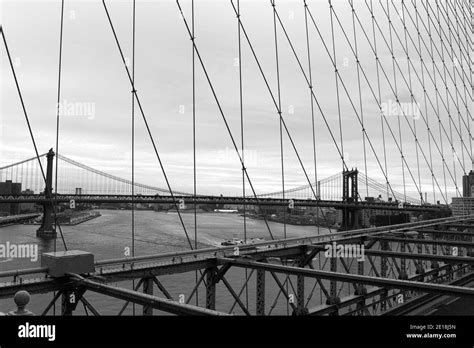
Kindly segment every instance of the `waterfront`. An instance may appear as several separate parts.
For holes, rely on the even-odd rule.
[[[77,225],[61,226],[69,250],[83,250],[93,253],[96,260],[127,257],[132,245],[131,210],[99,210],[101,216]],[[139,210],[135,212],[135,256],[156,254],[168,252],[189,250],[189,245],[176,212],[159,212]],[[197,234],[198,248],[216,247],[223,241],[235,238],[243,239],[243,217],[238,214],[216,213],[200,213],[197,215],[198,229]],[[0,243],[36,245],[39,253],[54,251],[54,241],[36,238],[36,225],[19,225],[0,227]],[[196,273],[189,273],[158,277],[160,281],[176,300],[180,295],[189,296],[196,280]],[[291,309],[280,293],[278,303],[273,302],[280,290],[268,274],[266,290],[268,301],[266,305],[267,311],[273,314],[284,314],[291,313]],[[117,315],[124,302],[88,291],[86,298],[96,307],[100,314]],[[0,271],[39,267],[41,259],[23,258],[0,259]],[[256,238],[270,240],[265,221],[256,219],[246,219],[247,239]],[[327,229],[309,226],[286,225],[286,234],[287,238],[309,236],[326,233]],[[221,281],[217,286],[217,309],[228,312],[234,304],[234,300]],[[305,294],[310,307],[318,306],[325,297],[320,295],[319,286],[309,300],[315,281],[308,278],[305,284]],[[34,295],[28,308],[39,315],[52,298],[52,293],[41,295]],[[224,277],[235,286],[234,290],[239,291],[244,284],[245,270],[233,268]],[[248,290],[242,293],[241,299],[249,304],[249,308],[253,309],[255,305],[255,275],[248,284]],[[181,214],[188,234],[194,247],[194,214]],[[276,240],[284,237],[284,224],[269,221],[269,225]],[[314,260],[315,269],[329,270],[329,262],[322,251]],[[351,285],[338,283],[338,294],[341,298],[354,292]],[[0,312],[5,312],[14,308],[12,299],[0,300]],[[289,294],[295,294],[296,277],[290,277],[291,281],[287,286]],[[357,262],[350,258],[348,265],[352,273],[357,272]],[[111,284],[127,288],[132,288],[132,280]],[[199,291],[199,305],[204,306],[204,289]],[[60,234],[56,241],[57,250],[63,250]],[[85,315],[84,309],[78,305],[75,315]],[[134,313],[131,304],[124,313],[129,314]],[[236,305],[233,310],[237,314],[243,314]],[[141,315],[141,306],[136,306],[136,314]],[[342,265],[338,261],[338,271],[344,272]],[[323,279],[322,283],[329,289],[329,282]],[[444,306],[443,313],[450,313],[450,309]],[[278,278],[283,282],[285,278],[281,273]],[[414,272],[413,266],[407,265],[410,270]],[[371,266],[366,259],[366,268]],[[162,296],[156,288],[155,294]],[[154,314],[165,314],[156,310]],[[190,303],[196,304],[194,297]]]
[[[99,210],[102,216],[74,226],[61,226],[69,250],[82,250],[92,252],[97,260],[125,257],[126,251],[132,248],[131,210]],[[137,210],[135,214],[135,256],[146,255],[175,251],[189,250],[189,246],[177,213],[172,213]],[[198,248],[215,247],[223,241],[235,238],[243,239],[243,217],[238,214],[214,213],[201,213],[197,215],[198,230],[197,234]],[[54,242],[36,238],[36,225],[12,225],[0,229],[0,243],[38,244],[39,253],[54,251]],[[195,281],[195,274],[193,273],[161,277],[160,280],[173,295],[189,294]],[[101,314],[117,314],[123,304],[115,299],[87,292],[86,298],[96,305]],[[263,238],[269,241],[270,237],[263,220],[246,219],[247,238]],[[36,267],[40,267],[40,259],[33,263],[30,259],[0,259],[0,271]],[[299,237],[318,234],[318,226],[300,226],[286,225],[287,237]],[[38,314],[46,305],[52,294],[33,296],[30,308]],[[225,307],[230,307],[233,302],[227,290],[220,284],[217,291],[218,301]],[[193,246],[194,246],[194,214],[181,214]],[[236,269],[229,272],[225,277],[231,282],[243,285],[244,271]],[[284,238],[284,224],[268,222],[275,239]],[[11,310],[12,300],[0,300],[0,311]],[[249,285],[249,301],[254,301],[254,280]],[[57,250],[63,250],[61,239],[58,232]],[[120,282],[120,286],[130,288],[132,281]],[[267,291],[276,295],[278,291],[275,287],[269,286]],[[319,233],[327,233],[327,229],[319,228]],[[78,307],[77,314],[85,313]],[[131,314],[130,305],[126,313]],[[199,302],[204,299],[200,293]],[[279,309],[286,311],[286,305]]]

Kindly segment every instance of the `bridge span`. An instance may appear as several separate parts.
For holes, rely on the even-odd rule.
[[[474,281],[473,267],[474,263],[474,216],[444,218],[419,222],[334,233],[328,233],[310,237],[276,240],[239,245],[108,260],[95,261],[93,270],[85,274],[68,273],[61,276],[52,276],[54,270],[44,267],[14,271],[0,272],[0,298],[9,298],[21,289],[33,294],[55,292],[55,297],[42,313],[47,315],[55,302],[62,296],[62,315],[71,315],[80,301],[93,313],[99,316],[100,312],[85,298],[86,292],[95,292],[125,301],[120,315],[130,302],[143,306],[143,315],[152,315],[153,309],[174,314],[214,315],[236,314],[251,315],[270,315],[276,301],[287,303],[293,315],[373,315],[407,313],[408,309],[443,296],[467,298],[474,298],[474,289],[464,286]],[[183,297],[168,290],[160,281],[161,277],[195,272],[200,278]],[[357,259],[360,255],[351,255],[345,258],[327,256],[326,252],[333,243],[342,246],[364,246],[363,253],[366,262]],[[226,273],[236,269],[248,270],[248,277],[232,283],[226,279]],[[254,282],[254,304],[246,304],[241,294],[250,282]],[[330,262],[330,270],[315,269],[315,259],[319,254]],[[227,308],[217,300],[221,297],[218,291],[227,293],[233,300],[234,306]],[[311,307],[310,298],[318,291],[325,297],[325,303]],[[109,284],[137,280],[134,289],[121,288]],[[270,284],[280,289],[277,298],[269,297],[265,289]],[[198,291],[205,294],[205,303],[193,304]],[[352,291],[343,297],[339,296],[340,288],[349,285]],[[73,303],[67,302],[72,293],[77,301]],[[314,283],[313,291],[308,291],[308,283]],[[155,287],[159,294],[154,293]]]

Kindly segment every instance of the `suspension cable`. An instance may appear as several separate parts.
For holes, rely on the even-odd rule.
[[[172,189],[158,151],[154,138],[152,134],[145,114],[142,106],[133,80],[129,70],[119,41],[112,21],[106,5],[105,0],[102,1],[102,2],[114,37],[124,66],[130,83],[132,87],[133,94],[135,98],[141,114],[156,156],[158,161],[171,197],[173,201],[174,206],[177,212],[179,219],[184,231],[190,249],[193,249],[193,245],[188,234],[186,227],[179,209],[178,203],[176,200]]]
[[[312,97],[311,92],[313,90],[312,69],[311,63],[310,44],[308,25],[307,7],[306,0],[304,0],[305,20],[306,43],[307,48],[308,66],[308,74],[310,87],[310,95],[309,93],[311,110],[312,132],[313,158],[314,168],[314,175],[315,179],[314,183],[316,188],[317,195],[320,199],[321,196],[320,187],[319,187],[317,171],[317,163],[316,140],[316,128],[314,110],[314,101]],[[318,235],[320,232],[319,221],[317,221],[317,229]],[[320,262],[320,255],[319,260]]]
[[[376,99],[379,105],[381,105],[381,87],[380,82],[379,59],[377,51],[377,43],[375,29],[374,15],[371,18],[373,38],[374,44],[374,49],[376,68],[377,81],[378,99]],[[386,148],[385,134],[384,123],[384,117],[381,107],[380,110],[380,114],[381,128],[383,148],[385,171],[388,177],[387,159]],[[387,200],[389,196],[389,184],[387,179],[386,182],[386,186]],[[370,0],[370,7],[372,11],[373,5],[372,0]],[[352,13],[355,15],[355,12]]]
[[[445,10],[446,12],[446,16],[448,19],[447,24],[449,31],[449,45],[451,49],[451,59],[453,67],[454,87],[457,91],[456,95],[456,99],[455,106],[457,110],[458,117],[459,131],[459,136],[461,151],[463,165],[464,175],[466,175],[464,152],[464,147],[462,146],[463,142],[463,138],[461,122],[461,113],[459,107],[459,99],[460,93],[458,92],[458,88],[456,76],[455,72],[457,71],[456,66],[459,62],[455,61],[454,52],[454,48],[452,42],[452,31],[450,27],[451,22],[448,11],[448,6]],[[453,154],[457,156],[456,152]],[[437,4],[437,5],[439,9],[439,4]],[[447,52],[449,56],[449,51],[447,51]]]
[[[56,146],[55,150],[56,154],[55,163],[55,181],[54,188],[55,196],[57,196],[58,186],[58,173],[59,169],[58,165],[59,143],[60,116],[60,106],[61,84],[62,60],[63,31],[64,15],[64,0],[61,0],[61,15],[60,24],[59,47],[59,51],[58,74],[57,93],[56,128]],[[54,243],[54,251],[56,251],[57,245],[57,241],[55,238]],[[57,226],[57,219],[55,219],[55,230]]]
[[[132,181],[131,190],[132,198],[131,203],[132,225],[131,223],[132,245],[132,257],[136,256],[135,255],[135,107],[134,88],[132,88],[131,95],[131,163],[131,177]],[[133,0],[132,7],[132,78],[133,86],[135,82],[135,59],[136,29],[136,2],[137,1]],[[135,316],[135,302],[132,306],[132,312]],[[132,283],[132,288],[135,289],[135,281],[133,278]]]
[[[430,129],[428,109],[427,102],[427,94],[425,80],[424,75],[424,71],[423,58],[421,54],[421,35],[419,29],[419,15],[418,11],[415,11],[416,15],[416,19],[415,28],[417,32],[418,40],[418,48],[419,54],[421,75],[423,91],[424,107],[427,122],[426,123],[429,154],[430,164],[432,168],[433,166],[432,153],[431,138],[429,133]],[[433,195],[433,203],[437,202],[436,201],[436,197],[434,179],[434,174],[431,174],[432,189]],[[417,8],[416,1],[415,0],[414,7]],[[402,4],[404,7],[404,2]]]
[[[280,77],[279,61],[278,46],[278,41],[276,21],[275,0],[271,0],[273,8],[273,16],[274,38],[275,53],[276,67],[277,91],[278,104],[279,122],[279,131],[280,147],[281,169],[282,197],[285,201],[285,189],[284,154],[283,131],[281,113],[281,100]],[[286,216],[286,206],[283,211],[284,221],[283,220],[284,230],[284,238],[286,239],[287,235]]]
[[[47,182],[45,173],[40,158],[41,158],[39,154],[35,139],[29,119],[28,115],[21,91],[16,74],[13,63],[8,46],[4,32],[3,28],[0,24],[0,30],[9,62],[10,66],[14,79],[16,87],[18,93],[29,132],[30,136],[38,162],[43,180],[47,187]],[[55,205],[52,197],[48,197],[53,210],[53,216],[55,221],[57,221],[56,205]],[[67,246],[64,238],[61,226],[58,222],[56,226],[60,228],[59,229],[64,248],[67,250]],[[44,193],[47,194],[47,192]]]
[[[391,53],[393,57],[394,55],[393,50],[390,50],[390,45],[387,41],[378,23],[375,19],[372,8],[370,8],[366,0],[366,5],[373,17],[373,20],[381,34],[384,41]],[[376,53],[370,41],[358,15],[355,13],[356,17],[361,28],[373,52]],[[415,136],[415,141],[418,146],[419,147],[424,159],[432,173],[434,173],[419,142]],[[395,94],[395,92],[391,82],[386,73],[381,63],[379,61],[379,65],[393,93]],[[420,191],[406,160],[404,160],[410,175],[418,191]],[[408,125],[408,126],[414,136],[414,132],[412,127],[408,120],[407,116],[402,107],[401,110]],[[362,68],[362,71],[374,98],[377,100],[374,93],[370,83]],[[385,120],[396,145],[401,151],[399,146],[388,122]],[[408,85],[401,69],[395,59],[398,68],[404,81]],[[349,40],[346,35],[345,35],[350,47],[353,48]],[[423,119],[426,122],[424,115],[420,112]],[[452,175],[448,167],[448,171],[452,179]],[[447,200],[443,194],[443,197],[447,205]],[[339,24],[342,29],[342,25],[338,19]],[[447,166],[445,162],[443,157],[443,163]],[[398,97],[396,102],[399,103]],[[381,107],[380,103],[378,107]],[[437,182],[438,187],[439,189],[439,185]],[[388,14],[385,12],[386,16]],[[346,32],[343,30],[344,34]],[[352,50],[354,54],[354,50],[352,49]],[[410,90],[411,94],[413,92]],[[384,8],[382,4],[382,8]]]
[[[442,127],[446,135],[447,139],[450,144],[453,150],[454,146],[452,140],[452,135],[448,135],[448,134],[442,122],[440,124]],[[452,118],[450,114],[449,106],[446,106],[441,97],[441,100],[446,109],[447,110],[450,122],[450,131],[451,129],[451,124],[453,123]],[[452,175],[450,170],[447,168],[450,175],[454,182],[456,187],[456,191],[459,192],[456,179],[455,180],[456,175]],[[426,124],[426,121],[424,115],[420,112],[421,115]],[[459,158],[457,158],[460,165],[463,167],[463,165]],[[417,74],[415,69],[415,71],[414,71],[419,81],[420,81],[419,75]],[[413,39],[412,39],[410,34],[408,32],[408,34],[413,44]],[[455,124],[454,125],[455,128],[459,135],[459,132]],[[404,83],[408,85],[408,84],[405,78],[404,79]],[[386,14],[385,9],[382,5],[382,8]],[[428,95],[428,99],[429,99],[431,104],[431,97],[430,99]],[[444,56],[442,56],[442,60],[444,61]],[[398,11],[395,7],[395,9],[398,14]],[[443,65],[444,69],[445,71],[445,65]],[[398,39],[400,40],[400,39],[397,34]],[[445,85],[447,89],[447,85],[445,84]],[[449,92],[449,89],[446,90]],[[403,74],[402,72],[402,76],[403,78]],[[410,91],[412,93],[411,88]],[[436,91],[438,92],[437,88]],[[443,160],[444,162],[444,157]]]
[[[418,139],[415,140],[420,149],[421,153],[431,172],[433,173],[433,169],[432,169],[422,148],[419,143]],[[385,44],[390,48],[389,44],[386,39],[378,23],[374,18],[375,23],[384,40]],[[387,80],[392,91],[394,93],[393,87],[385,72],[382,65],[380,64],[384,76]],[[359,24],[365,35],[368,40],[367,34],[361,22],[360,18],[356,14],[356,18],[358,19]],[[402,112],[404,115],[408,125],[412,133],[414,134],[412,127],[408,121],[405,113],[402,107]],[[400,72],[403,79],[406,83],[408,85],[401,69],[397,62],[397,66]],[[444,160],[444,158],[442,155],[443,162],[452,178],[452,175]],[[426,120],[423,113],[420,110],[420,115],[426,124]],[[366,4],[367,7],[373,16],[373,10]],[[447,204],[446,196],[442,194],[444,200]],[[435,179],[439,189],[439,184],[437,181],[436,176]],[[368,39],[369,44],[373,51],[373,48]],[[391,51],[391,52],[393,56],[393,51]],[[429,133],[433,136],[431,132]],[[440,190],[441,194],[443,192]],[[438,147],[438,151],[440,151]]]
[[[58,74],[57,95],[56,128],[56,146],[55,150],[56,154],[55,163],[55,180],[54,189],[55,197],[57,197],[58,185],[58,173],[59,169],[58,164],[59,142],[59,137],[60,115],[60,98],[61,90],[62,54],[63,34],[64,12],[64,0],[61,0],[61,15],[60,24],[59,47],[59,51]],[[54,253],[57,249],[57,240],[55,237],[54,242]],[[54,301],[53,306],[53,310],[54,316],[56,313],[56,305]],[[55,231],[57,228],[57,220],[55,217],[54,221],[55,225]],[[57,295],[54,291],[53,296]]]
[[[450,143],[452,149],[454,149],[454,147],[452,139],[452,135],[448,135],[447,131],[442,123],[440,118],[439,117],[440,124],[442,127],[449,143]],[[456,191],[459,192],[459,190],[457,184],[456,175],[452,175],[450,169],[449,171],[449,167],[447,167],[449,173],[456,187]],[[442,102],[448,112],[450,128],[450,133],[451,131],[451,124],[453,123],[452,118],[450,115],[449,104],[447,107],[444,103],[442,99],[441,100]],[[413,93],[409,86],[407,81],[404,76],[397,62],[397,65],[400,71],[402,76],[405,83],[409,89],[410,93],[413,94]],[[417,70],[414,70],[415,74],[420,82],[421,79],[416,71]],[[426,120],[423,113],[421,112],[420,111],[421,116],[426,124]],[[464,169],[463,165],[459,158],[457,158],[460,165]],[[408,32],[408,35],[413,44],[415,45],[413,41],[410,34]],[[459,135],[459,132],[455,124],[454,125],[455,128]],[[385,14],[387,14],[384,7],[382,6],[383,11],[384,10]],[[400,42],[401,40],[397,33],[397,38],[398,38]],[[431,104],[431,97],[430,99],[428,95],[428,98],[430,101]],[[395,7],[395,9],[398,14],[398,11]],[[445,69],[445,65],[443,65],[444,67],[444,71]],[[443,59],[444,62],[444,56],[442,59]],[[415,50],[416,50],[416,46],[415,46]],[[453,159],[454,161],[454,157],[453,155]],[[444,162],[444,157],[443,160]]]
[[[243,105],[243,92],[242,69],[241,30],[240,26],[237,21],[238,37],[238,55],[239,77],[239,96],[240,118],[241,144],[242,162],[245,163],[244,122]],[[244,242],[247,243],[247,233],[246,204],[245,200],[246,196],[245,169],[245,166],[242,166],[242,196],[244,200],[243,207],[243,222]],[[248,309],[249,303],[249,296],[248,285],[246,281],[245,286],[245,293],[246,305]],[[237,4],[238,14],[240,17],[240,0],[237,0]],[[249,278],[248,277],[248,270],[249,269],[245,268],[245,279]],[[193,55],[194,53],[194,47],[193,49]]]
[[[397,100],[396,100],[399,105],[398,95],[397,74],[395,67],[395,56],[393,52],[393,46],[392,27],[392,23],[389,10],[388,9],[387,15],[389,27],[389,34],[390,50],[392,53],[392,62],[394,93]],[[405,157],[403,153],[403,143],[401,127],[400,117],[397,117],[398,131],[400,147],[401,161],[402,172],[403,190],[405,199],[406,201],[406,189],[405,170],[404,165],[405,161]],[[389,4],[389,0],[387,0],[387,8]],[[421,190],[419,190],[421,195]]]
[[[408,30],[406,26],[405,19],[405,13],[404,0],[402,0],[402,19],[404,27],[404,32],[405,46],[407,62],[409,85],[410,90],[412,90],[412,86],[411,69],[409,52],[407,34]],[[415,141],[416,159],[418,175],[418,181],[421,193],[420,194],[420,199],[423,203],[424,198],[423,197],[421,177],[420,169],[419,156],[419,151]],[[413,127],[415,136],[415,140],[417,138],[416,121],[414,116],[413,119]],[[414,110],[415,104],[414,98],[412,92],[410,96],[411,98],[411,104]],[[430,162],[431,167],[433,162]]]
[[[336,90],[336,97],[338,113],[339,131],[340,139],[340,143],[342,155],[342,161],[344,161],[344,148],[343,135],[342,124],[341,113],[340,100],[339,85],[338,70],[336,62],[336,52],[334,32],[333,17],[333,6],[331,0],[329,0],[330,20],[331,31],[332,47],[333,53],[334,71]],[[344,171],[344,164],[343,166],[342,165]]]
[[[466,104],[466,112],[467,128],[469,136],[470,154],[471,159],[473,157],[472,150],[472,139],[470,127],[469,109],[468,108]],[[461,38],[458,32],[463,31],[461,26],[460,26],[458,18],[457,5],[457,0],[454,6],[454,13],[456,20],[456,30],[459,42],[460,40],[461,42]],[[467,89],[466,82],[463,74],[462,79],[462,83],[464,87],[463,89],[464,95],[464,99],[467,100]],[[461,66],[461,70],[464,70],[464,65],[463,60],[462,58],[460,62]],[[467,62],[468,66],[472,64],[469,62]],[[461,48],[459,45],[459,50],[461,53]],[[468,43],[467,36],[466,38],[466,43]],[[464,16],[464,12],[461,12],[463,16]],[[470,70],[471,74],[472,77],[472,70]],[[470,47],[471,49],[470,45],[466,45]],[[472,93],[472,89],[471,87],[471,91]],[[472,102],[472,97],[471,100]]]
[[[430,22],[436,32],[440,37],[444,32],[437,30],[438,23],[434,23],[431,17],[429,9],[431,9],[435,17],[437,16],[432,9],[425,6],[423,2],[421,2],[425,9],[427,14],[428,22],[428,26]],[[430,44],[433,39],[431,33],[431,25],[428,30],[424,20],[420,16],[420,21],[428,35],[430,39]],[[445,87],[447,87],[447,80],[443,79],[443,75],[437,65],[435,63],[434,67],[438,73]],[[424,39],[422,39],[423,44],[429,53],[433,61],[434,61],[433,49],[428,49]],[[438,43],[435,43],[434,48],[439,58],[443,60],[441,53],[437,47]],[[435,89],[436,94],[441,98],[442,105],[443,105],[446,111],[448,111],[446,105],[441,97],[439,90]],[[453,102],[455,101],[449,89],[448,88],[448,93],[450,97]],[[447,74],[450,78],[452,82],[454,80],[448,70]],[[413,23],[413,19],[409,11],[407,10],[410,19]],[[464,123],[464,125],[469,132],[468,125]],[[461,98],[465,107],[467,103]],[[468,108],[468,115],[472,118]],[[443,40],[442,45],[446,48]],[[411,37],[410,33],[408,37]]]
[[[367,131],[364,127],[364,132],[366,133],[366,137],[369,145],[373,153],[381,171],[386,181],[391,192],[393,193],[393,190],[388,179],[387,173],[383,168],[373,145],[367,133]],[[308,6],[307,10],[313,23],[314,27],[315,27],[332,64],[334,67],[334,62],[324,39],[318,26],[315,21]],[[358,121],[362,126],[362,122],[356,107],[355,106],[344,82],[341,76],[338,71],[338,75],[345,92],[351,104],[351,106]],[[364,72],[362,68],[361,70],[363,73],[366,80],[368,79]],[[299,63],[299,61],[295,51],[293,49],[296,58]],[[302,71],[305,76],[306,80],[307,80],[306,76],[303,70]],[[397,145],[398,147],[398,142],[394,139]],[[314,92],[312,97],[315,98]],[[349,46],[353,47],[352,46],[349,42]],[[337,16],[334,18],[338,19]],[[380,110],[381,108],[379,104]]]
[[[466,58],[463,51],[468,52],[470,48],[471,50],[471,46],[465,47],[463,43],[459,41],[454,38],[455,42],[461,49],[459,57],[457,55],[454,51],[450,54],[448,49],[445,44],[444,46],[447,52],[448,56],[452,59],[456,58],[458,61]],[[448,15],[445,17],[442,11],[439,13],[440,17],[438,17],[443,19],[447,26],[449,35],[454,35],[450,26],[451,21]],[[461,79],[464,74],[467,78],[466,71],[462,70],[461,69],[462,75],[457,69],[452,72],[454,77],[457,72]],[[446,40],[446,41],[450,41],[447,35],[441,24],[439,27],[439,32],[443,34]],[[435,1],[437,8],[441,8],[443,11],[447,12],[448,6],[446,6],[446,10],[439,1]],[[434,11],[430,4],[428,5],[434,14]],[[453,82],[453,77],[450,76],[450,77]]]
[[[357,68],[357,78],[358,86],[359,102],[362,127],[363,154],[364,160],[364,170],[367,174],[367,165],[366,142],[366,136],[365,131],[364,118],[362,98],[362,93],[360,75],[360,64],[358,52],[357,35],[356,33],[355,20],[353,2],[353,0],[350,0],[350,4],[352,9],[352,19],[354,39],[355,52],[356,56],[355,56]],[[366,195],[369,196],[368,187],[368,183],[366,180]]]
[[[276,100],[267,80],[266,76],[263,71],[262,67],[249,38],[239,15],[239,23],[242,28],[242,31],[252,52],[254,58],[264,81],[273,103],[276,108],[280,118],[283,126],[292,146],[298,160],[302,169],[306,179],[310,185],[311,190],[317,202],[317,196],[312,186],[308,175],[295,144],[284,119],[279,108]],[[331,229],[324,214],[323,214],[327,227],[331,234]],[[237,16],[237,10],[232,0],[231,0],[231,4]],[[277,17],[281,23],[277,11],[275,10]],[[318,204],[317,205],[321,212],[322,211]]]
[[[207,80],[210,88],[215,100],[219,110],[221,116],[223,120],[229,135],[234,148],[241,164],[244,169],[245,174],[255,198],[258,202],[258,197],[249,176],[248,172],[246,168],[239,150],[224,113],[222,109],[221,105],[207,71],[205,67],[204,63],[194,40],[192,34],[185,16],[180,5],[179,0],[176,0],[177,5],[181,15],[187,31],[193,43],[193,46]],[[274,238],[267,220],[264,215],[264,221],[271,238],[271,239],[275,239]]]

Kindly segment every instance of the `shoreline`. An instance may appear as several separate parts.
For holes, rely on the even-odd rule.
[[[283,219],[275,219],[270,217],[266,217],[267,221],[295,226],[314,226],[323,228],[327,228],[329,227],[316,222],[307,222],[303,221],[299,223],[291,219],[287,219],[286,221]],[[256,220],[264,220],[264,216],[252,214],[248,214],[244,217],[249,218]],[[341,227],[339,226],[331,225],[329,228],[335,229],[339,229]],[[243,217],[244,215],[242,214],[238,214]]]

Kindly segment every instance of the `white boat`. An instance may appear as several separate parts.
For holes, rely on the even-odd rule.
[[[245,243],[240,239],[236,238],[231,239],[233,240],[228,240],[223,242],[222,241],[220,245],[223,246],[225,246],[240,245]]]
[[[220,243],[221,246],[243,245],[245,245],[252,244],[260,242],[264,242],[265,240],[261,238],[254,238],[248,239],[245,243],[242,239],[234,238],[232,240],[228,240]]]

